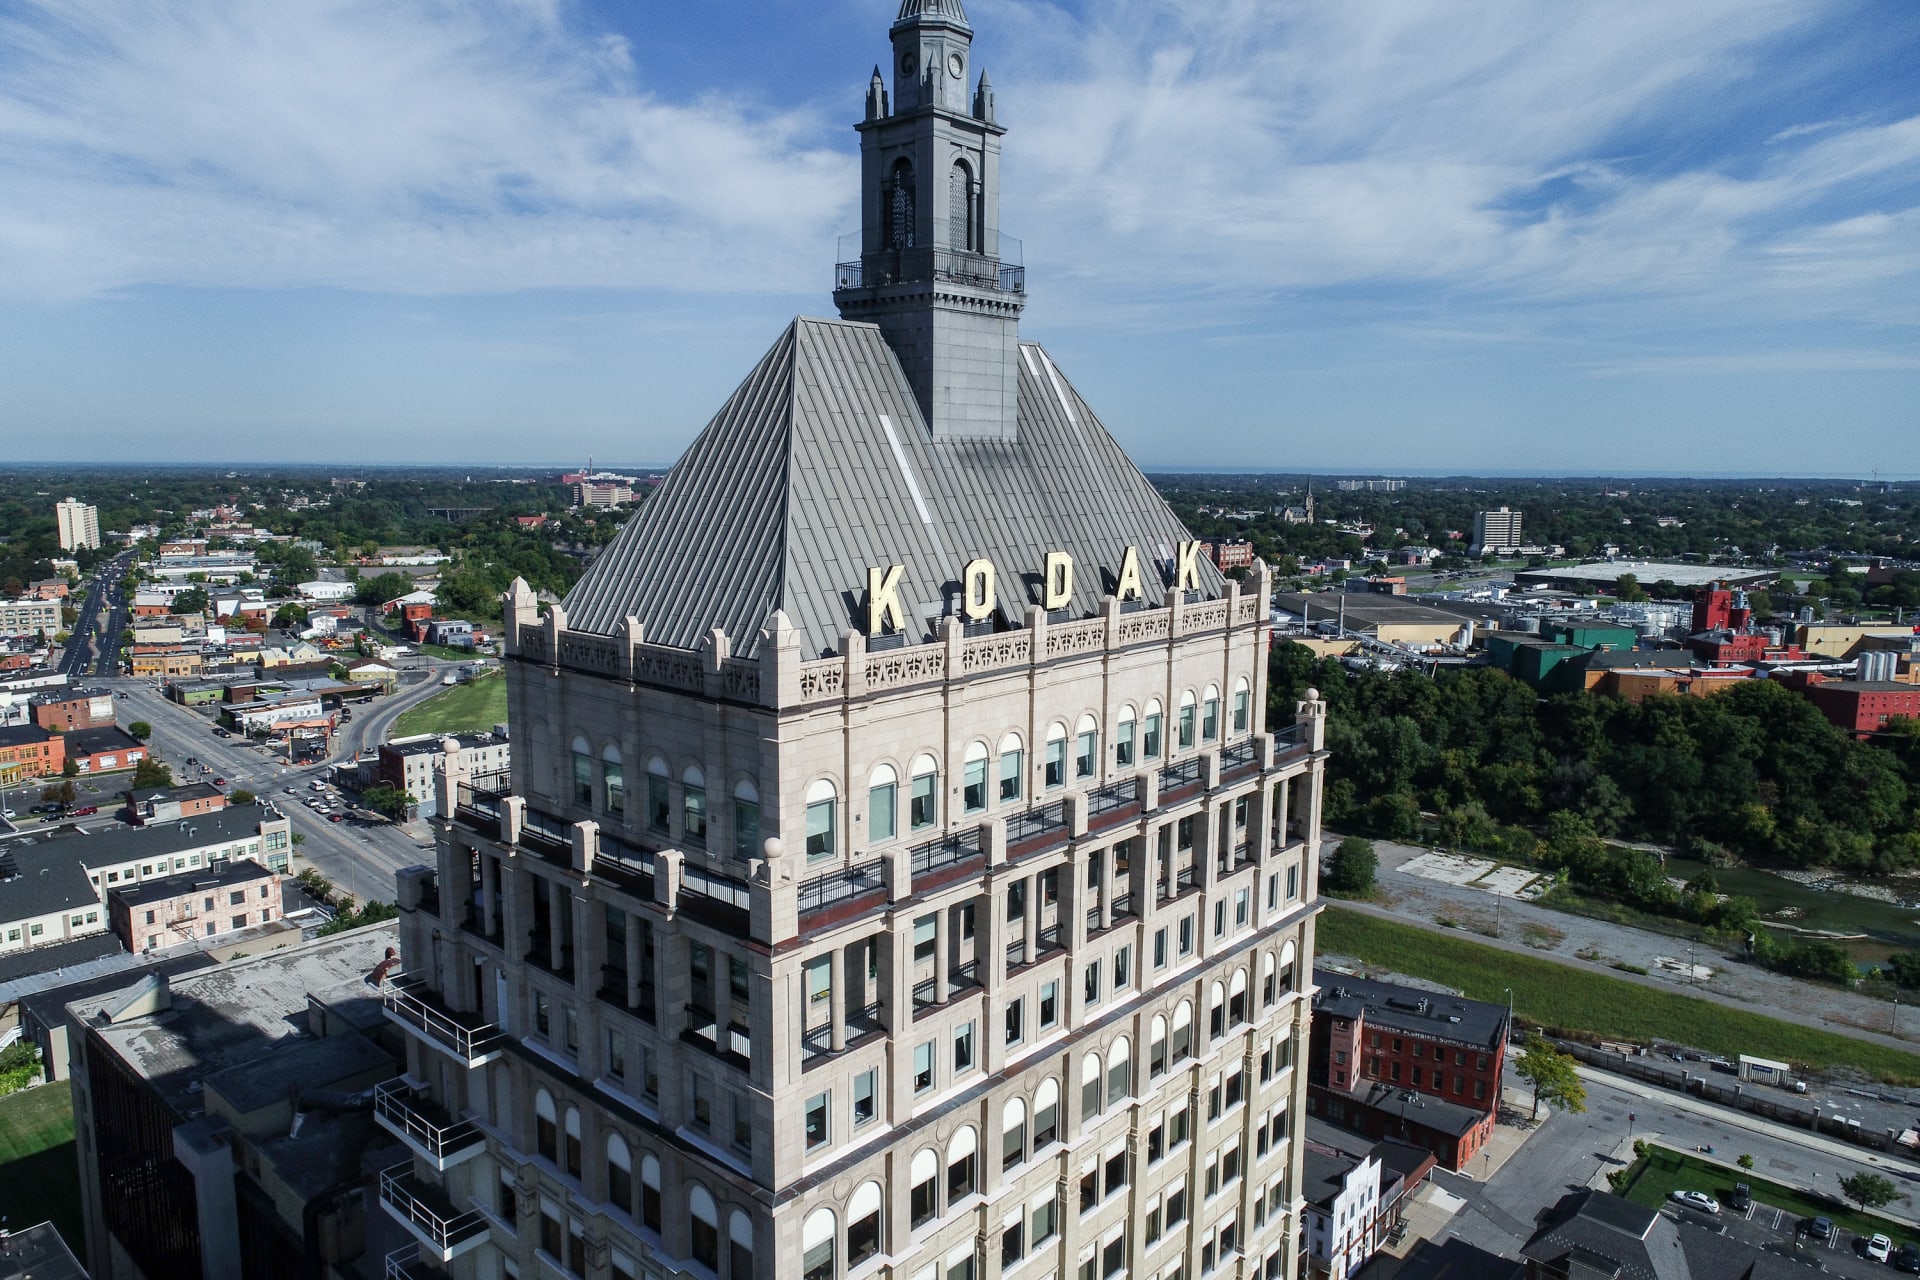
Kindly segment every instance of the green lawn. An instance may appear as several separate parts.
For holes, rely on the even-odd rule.
[[[1670,1192],[1679,1188],[1703,1191],[1726,1204],[1736,1182],[1747,1182],[1755,1202],[1787,1210],[1788,1214],[1802,1218],[1825,1215],[1843,1229],[1864,1236],[1879,1232],[1900,1241],[1913,1235],[1913,1227],[1855,1210],[1850,1204],[1772,1182],[1744,1170],[1734,1169],[1651,1144],[1647,1156],[1633,1166],[1633,1180],[1625,1198],[1655,1210],[1667,1203]]]
[[[63,1081],[0,1098],[0,1186],[5,1188],[6,1213],[11,1227],[22,1228],[51,1220],[76,1256],[85,1257],[78,1170],[76,1161],[71,1091]]]
[[[1893,1083],[1920,1083],[1920,1056],[1821,1030],[1808,1028],[1711,1002],[1594,973],[1547,959],[1504,951],[1444,933],[1377,918],[1330,905],[1320,918],[1317,947],[1322,954],[1350,955],[1394,971],[1441,982],[1479,1000],[1502,1003],[1510,986],[1516,1015],[1526,1022],[1573,1035],[1632,1041],[1667,1040],[1732,1058],[1742,1053],[1792,1062],[1810,1070],[1846,1064]]]
[[[500,673],[494,672],[477,678],[470,683],[450,687],[402,713],[393,726],[392,737],[400,737],[428,733],[481,732],[507,720],[507,685]]]

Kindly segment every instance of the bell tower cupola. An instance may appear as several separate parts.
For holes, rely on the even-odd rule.
[[[877,323],[903,366],[934,439],[1013,439],[1017,433],[1018,319],[1026,298],[1019,243],[999,231],[1000,126],[995,119],[993,88],[984,71],[973,73],[971,31],[961,0],[904,0],[892,28],[892,93],[877,68],[868,87],[865,118],[860,124],[862,167],[861,227],[857,247],[843,240],[834,299],[844,319]]]

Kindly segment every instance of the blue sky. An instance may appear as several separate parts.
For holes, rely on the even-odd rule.
[[[1920,4],[1695,0],[1600,5],[1393,0],[1350,6],[1259,0],[968,0],[979,66],[990,68],[1007,135],[1001,220],[1024,243],[1031,302],[1024,320],[1143,465],[1265,468],[1920,473]],[[891,0],[771,0],[728,6],[637,0],[302,0],[11,0],[0,22],[0,458],[255,461],[671,462],[794,313],[829,314],[835,237],[857,226],[855,121],[896,6]]]

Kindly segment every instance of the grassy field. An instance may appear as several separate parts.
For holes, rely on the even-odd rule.
[[[85,1257],[71,1092],[64,1080],[0,1098],[0,1186],[5,1188],[6,1215],[11,1227],[22,1228],[51,1220],[76,1255]]]
[[[478,678],[467,684],[452,686],[401,714],[393,726],[392,737],[429,733],[481,732],[507,720],[507,692],[504,677],[496,672]]]
[[[1920,1083],[1920,1056],[1567,966],[1551,960],[1512,953],[1457,937],[1329,906],[1321,917],[1317,943],[1320,953],[1353,956],[1387,969],[1444,983],[1482,1001],[1503,1002],[1510,986],[1515,1014],[1526,1022],[1570,1034],[1629,1041],[1667,1040],[1732,1058],[1742,1053],[1792,1062],[1811,1070],[1846,1064],[1890,1082]]]
[[[1647,1156],[1633,1166],[1633,1178],[1625,1198],[1654,1210],[1667,1203],[1669,1193],[1677,1188],[1704,1191],[1726,1204],[1736,1182],[1747,1182],[1754,1201],[1786,1210],[1789,1214],[1803,1219],[1825,1214],[1843,1229],[1862,1235],[1885,1233],[1897,1241],[1912,1235],[1911,1227],[1856,1210],[1852,1205],[1773,1182],[1743,1170],[1732,1169],[1663,1147],[1650,1145]]]

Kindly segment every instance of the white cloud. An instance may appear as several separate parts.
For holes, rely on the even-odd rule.
[[[569,28],[552,2],[489,0],[454,6],[337,0],[292,5],[266,0],[202,0],[169,5],[30,0],[0,18],[0,290],[28,296],[68,296],[142,283],[263,286],[323,284],[398,292],[480,292],[542,286],[653,286],[713,290],[789,287],[822,274],[815,260],[852,199],[855,168],[847,155],[815,145],[820,122],[801,114],[753,113],[722,101],[669,102],[638,83],[622,40]]]

